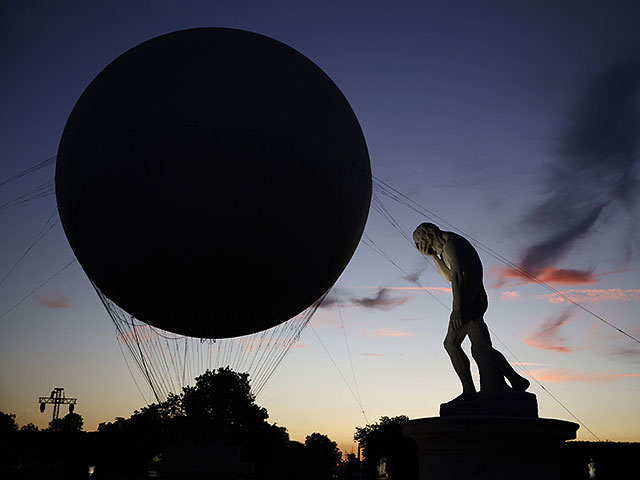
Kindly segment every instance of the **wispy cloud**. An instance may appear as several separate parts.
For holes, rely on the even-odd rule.
[[[573,314],[569,308],[565,308],[562,313],[545,321],[537,330],[525,338],[525,343],[532,347],[542,349],[566,353],[573,351],[573,349],[566,345],[566,339],[560,336],[560,328],[570,319]]]
[[[605,354],[610,357],[618,358],[623,359],[626,361],[640,361],[640,347],[632,346],[621,346],[619,347],[614,347],[607,350]]]
[[[384,354],[377,353],[365,352],[367,353],[362,353],[363,356],[380,357],[384,356]]]
[[[562,260],[584,239],[591,235],[604,218],[609,219],[619,211],[632,212],[636,207],[639,189],[636,167],[639,159],[638,134],[640,120],[637,98],[640,87],[640,64],[637,58],[629,58],[606,69],[594,79],[573,113],[569,123],[560,136],[557,159],[547,168],[546,191],[541,201],[525,214],[521,226],[532,240],[523,250],[519,266],[537,276],[541,276],[546,269]]]
[[[569,289],[562,292],[542,295],[539,297],[556,304],[568,303],[566,296],[572,300],[579,303],[597,303],[607,301],[623,302],[636,301],[640,300],[640,289]]]
[[[358,288],[377,289],[393,290],[408,291],[424,291],[424,290],[441,292],[446,293],[451,293],[452,291],[451,287],[431,287],[423,286],[425,287],[415,286],[386,286],[382,287],[378,286],[363,286]]]
[[[566,382],[595,383],[608,383],[612,381],[624,378],[636,377],[640,377],[640,373],[610,373],[588,372],[569,369],[552,368],[550,369],[541,369],[531,370],[530,373],[536,380],[543,382]]]
[[[518,301],[522,300],[522,295],[517,291],[503,291],[500,296],[500,300],[509,301]]]
[[[427,262],[422,262],[413,270],[402,276],[407,281],[411,283],[419,283],[420,276],[425,270],[428,266]]]
[[[355,295],[345,292],[340,292],[336,295],[334,292],[330,292],[326,297],[320,307],[320,309],[325,311],[333,309],[337,306],[341,308],[354,307],[362,307],[368,309],[374,309],[388,311],[393,309],[407,301],[409,297],[405,295],[392,295],[389,291],[405,288],[391,287],[378,287],[358,287],[361,288],[374,288],[378,290],[377,294],[370,296],[361,296]]]
[[[40,295],[36,297],[37,302],[42,306],[47,308],[54,309],[67,308],[71,308],[70,302],[68,297],[62,294],[58,294],[56,295],[48,296]]]
[[[373,331],[365,330],[364,329],[363,334],[368,335],[383,337],[406,337],[414,335],[403,330],[396,330],[389,328],[380,328]]]
[[[352,305],[363,307],[369,309],[374,309],[386,311],[389,311],[404,303],[409,299],[405,296],[399,296],[393,297],[389,295],[387,288],[379,288],[377,294],[371,297],[351,298],[350,301]]]

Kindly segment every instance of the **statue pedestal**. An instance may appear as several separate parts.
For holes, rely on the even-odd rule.
[[[515,392],[511,391],[503,393],[480,393],[474,400],[468,401],[459,401],[455,399],[449,402],[441,404],[440,409],[440,417],[459,416],[517,417],[538,418],[538,408],[536,395],[528,392]]]
[[[418,446],[420,480],[500,480],[504,479],[535,480],[558,480],[570,477],[567,473],[569,468],[561,454],[561,446],[566,440],[574,439],[579,425],[567,421],[540,418],[475,416],[451,416],[416,419],[406,422],[403,426],[404,435],[415,440]]]

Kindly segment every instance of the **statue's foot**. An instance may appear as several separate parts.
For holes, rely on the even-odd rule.
[[[524,392],[529,388],[530,384],[529,380],[521,376],[519,376],[513,380],[509,379],[509,381],[513,389],[517,391]]]

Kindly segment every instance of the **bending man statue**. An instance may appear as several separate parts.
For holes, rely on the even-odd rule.
[[[469,241],[455,233],[440,230],[435,224],[423,223],[413,232],[413,239],[418,250],[432,259],[441,276],[452,285],[453,305],[444,346],[451,359],[454,368],[462,383],[463,393],[455,401],[475,400],[477,393],[472,379],[469,360],[460,345],[468,335],[471,343],[471,353],[479,368],[481,393],[502,393],[514,390],[524,392],[529,386],[529,381],[515,372],[502,354],[493,348],[488,329],[483,318],[488,306],[487,296],[483,285],[483,268],[478,254]],[[510,388],[505,381],[505,377],[510,382]]]

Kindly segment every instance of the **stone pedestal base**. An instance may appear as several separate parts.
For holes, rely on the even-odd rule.
[[[493,417],[500,416],[538,418],[538,408],[536,395],[528,392],[520,392],[511,390],[503,393],[486,393],[480,392],[472,401],[462,401],[455,399],[449,402],[441,404],[440,409],[440,417],[459,416],[488,416]]]
[[[566,440],[574,439],[579,426],[574,423],[555,419],[477,416],[457,417],[435,417],[412,420],[403,425],[404,434],[416,441],[418,445],[420,480],[501,480],[505,479],[534,480],[559,480],[567,477],[567,466],[559,448]]]

